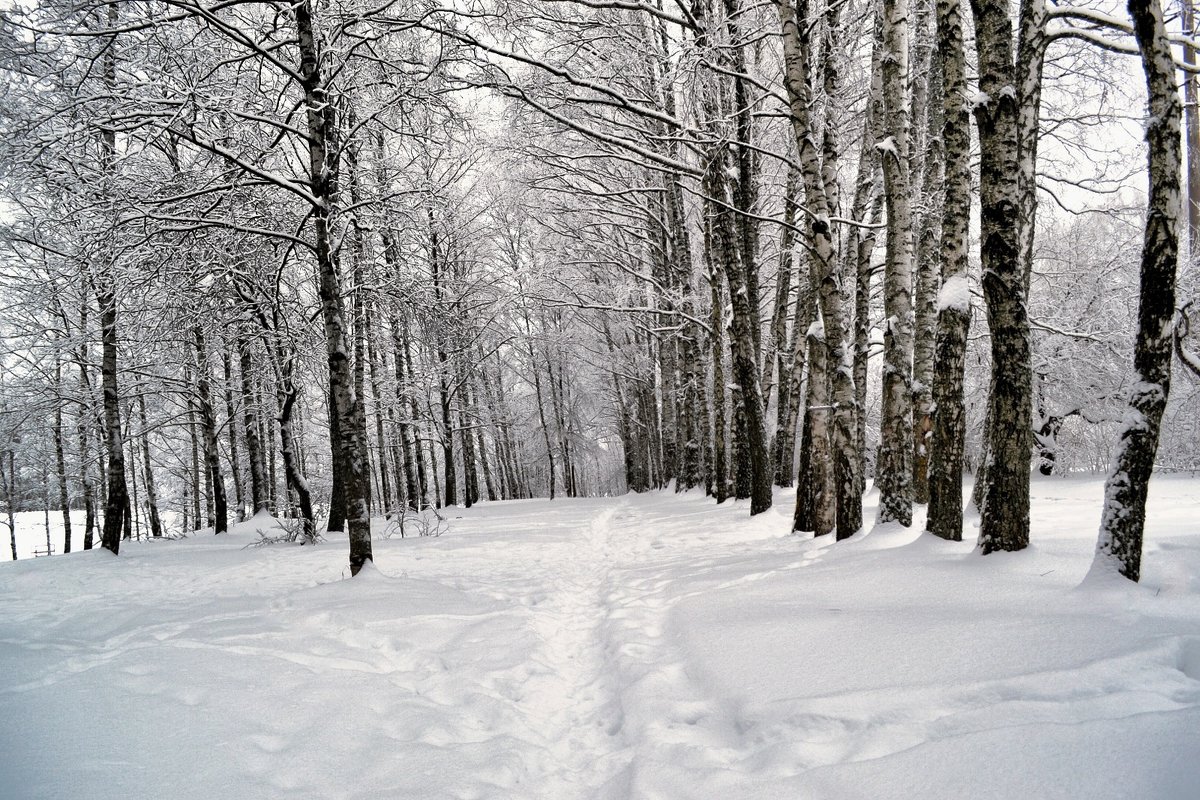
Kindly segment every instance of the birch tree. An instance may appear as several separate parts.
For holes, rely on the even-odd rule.
[[[1141,281],[1134,363],[1135,377],[1112,471],[1108,477],[1093,575],[1113,571],[1135,582],[1140,579],[1146,499],[1159,441],[1161,419],[1169,396],[1171,383],[1172,321],[1175,310],[1175,279],[1179,253],[1182,163],[1180,137],[1182,110],[1176,84],[1176,71],[1161,4],[1156,0],[1129,0],[1128,7],[1142,59],[1148,94],[1148,115],[1146,134],[1149,181],[1149,197],[1141,261]]]

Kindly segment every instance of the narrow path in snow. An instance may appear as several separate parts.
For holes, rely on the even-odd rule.
[[[546,750],[538,765],[545,778],[545,797],[622,797],[631,755],[622,735],[623,714],[604,642],[604,628],[609,612],[605,602],[612,565],[611,522],[616,510],[611,508],[597,514],[580,533],[557,547],[545,548],[537,563],[547,593],[530,607],[533,629],[542,642],[532,656],[533,668],[522,689],[519,705],[546,737]]]

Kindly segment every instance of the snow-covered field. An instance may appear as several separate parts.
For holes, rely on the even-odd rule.
[[[228,536],[123,545],[119,560],[99,551],[0,564],[0,798],[614,798],[1200,798],[1200,479],[1162,477],[1152,487],[1149,538],[1141,586],[1083,586],[1098,523],[1101,480],[1035,480],[1034,545],[1026,552],[978,557],[971,547],[889,528],[837,544],[787,535],[791,494],[759,518],[695,495],[493,503],[454,513],[442,538],[376,539],[377,569],[345,581],[346,542],[253,548],[255,522]]]

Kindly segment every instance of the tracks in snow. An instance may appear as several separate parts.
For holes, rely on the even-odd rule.
[[[609,612],[607,601],[613,554],[611,521],[616,510],[610,508],[591,519],[580,540],[569,540],[546,550],[537,560],[548,590],[530,610],[532,626],[541,643],[532,655],[532,672],[526,679],[517,704],[535,726],[542,729],[547,746],[538,766],[543,775],[546,797],[623,798],[632,754],[622,734],[624,714],[604,638]]]

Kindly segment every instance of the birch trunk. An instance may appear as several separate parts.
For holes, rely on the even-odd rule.
[[[811,477],[804,483],[812,498],[805,497],[804,502],[811,502],[811,527],[802,530],[812,530],[817,537],[835,532],[837,525],[835,462],[830,456],[828,439],[832,426],[833,409],[831,404],[829,371],[825,361],[828,354],[823,329],[819,321],[811,326],[806,337],[809,344],[809,376],[807,396],[806,424],[810,438],[808,442]],[[801,492],[798,493],[796,520],[800,519]]]
[[[374,399],[375,432],[378,456],[377,460],[380,483],[380,505],[384,514],[390,516],[393,511],[392,505],[393,499],[389,466],[389,454],[392,450],[386,432],[384,421],[385,414],[381,378],[381,374],[386,367],[380,362],[384,359],[372,330],[368,330],[363,332],[366,339],[366,352],[370,375],[371,392]]]
[[[94,485],[91,478],[92,473],[90,447],[91,431],[91,419],[93,415],[93,396],[88,368],[87,324],[88,304],[85,296],[80,302],[80,343],[75,356],[78,369],[81,405],[76,430],[78,442],[80,473],[85,511],[84,550],[91,550],[96,526],[95,513],[96,506]]]
[[[943,102],[941,58],[929,58],[925,64],[927,78],[923,81],[926,98],[924,119],[917,118],[924,128],[925,153],[921,169],[920,220],[917,229],[914,293],[915,319],[913,361],[913,502],[924,504],[929,502],[928,466],[933,407],[932,390],[936,344],[938,293],[940,288],[939,251],[944,203]],[[926,39],[927,17],[917,34]]]
[[[834,126],[826,125],[821,150],[817,150],[810,112],[811,96],[809,55],[792,0],[781,0],[779,7],[784,59],[784,80],[805,193],[812,274],[826,337],[826,366],[832,373],[832,428],[829,439],[835,473],[838,538],[845,538],[861,528],[861,500],[855,475],[854,421],[856,416],[856,397],[852,370],[847,362],[846,341],[848,334],[839,283],[837,247],[831,219],[836,209],[836,146]],[[827,93],[835,90],[839,79],[831,62],[822,75],[822,89]],[[835,49],[837,31],[836,16],[831,6],[827,11],[830,34],[826,50]],[[814,432],[814,442],[822,441],[821,436]]]
[[[877,146],[881,151],[887,215],[887,258],[884,275],[884,346],[882,374],[880,453],[875,482],[880,492],[878,519],[880,523],[895,521],[907,527],[912,521],[912,448],[910,436],[912,413],[913,312],[912,303],[912,229],[911,188],[909,169],[910,125],[907,93],[908,73],[908,0],[883,0],[882,69],[884,107],[883,136]]]
[[[10,545],[12,560],[16,561],[18,557],[15,529],[15,472],[14,453],[11,448],[6,451],[0,451],[0,480],[3,484],[5,492],[7,525],[10,536]],[[7,464],[7,475],[4,468]]]
[[[1162,419],[1170,391],[1173,319],[1175,308],[1175,282],[1180,234],[1181,182],[1180,124],[1182,112],[1177,90],[1172,51],[1159,0],[1127,0],[1147,82],[1149,115],[1146,131],[1148,150],[1149,200],[1142,252],[1137,334],[1134,358],[1135,380],[1111,472],[1105,486],[1105,501],[1093,574],[1114,571],[1134,582],[1139,580],[1148,487],[1155,460]]]
[[[795,226],[797,214],[798,171],[789,167],[785,185],[783,224],[780,236],[780,249],[775,284],[775,299],[767,343],[764,349],[762,369],[764,397],[768,398],[773,387],[776,394],[776,431],[772,446],[772,458],[774,469],[774,481],[777,486],[790,486],[792,466],[790,459],[784,463],[785,450],[789,450],[784,439],[793,401],[791,393],[790,366],[796,358],[796,351],[788,349],[797,343],[788,333],[789,312],[793,303],[793,273],[795,269]]]
[[[816,298],[810,282],[806,281],[799,289],[795,308],[791,334],[787,348],[791,355],[789,366],[783,378],[789,384],[786,393],[789,399],[786,417],[777,432],[776,468],[778,485],[788,487],[794,485],[796,472],[794,468],[797,427],[801,414],[805,412],[806,402],[802,394],[804,377],[807,364],[807,351],[806,334],[816,318]],[[802,473],[807,474],[807,466]]]
[[[965,104],[967,85],[961,0],[937,0],[937,50],[943,68],[943,121],[942,136],[945,158],[945,174],[940,253],[943,288],[938,308],[932,391],[934,408],[929,464],[929,501],[926,529],[942,538],[959,542],[962,538],[963,516],[962,481],[966,415],[964,396],[965,355],[971,314],[968,289],[968,244],[971,192],[969,116]]]
[[[985,433],[988,451],[979,543],[984,554],[999,550],[1020,550],[1027,546],[1029,530],[1029,455],[1031,412],[1031,369],[1030,338],[1026,304],[1026,279],[1022,267],[1020,168],[1018,144],[1018,116],[1020,112],[1013,58],[1013,37],[1007,2],[996,0],[972,0],[979,60],[979,88],[982,101],[975,108],[980,147],[981,262],[991,341],[992,366],[989,402],[990,425]]]

